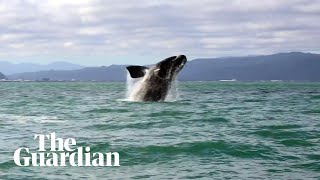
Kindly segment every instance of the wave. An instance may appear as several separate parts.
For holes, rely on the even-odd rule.
[[[5,114],[0,114],[0,119],[3,120],[10,121],[10,123],[15,124],[19,124],[36,123],[64,123],[64,120],[62,119],[57,116],[47,116],[43,115],[39,116],[25,115]]]

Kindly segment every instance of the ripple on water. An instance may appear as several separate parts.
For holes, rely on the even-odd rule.
[[[242,144],[233,142],[219,141],[205,141],[203,142],[195,142],[183,143],[166,146],[156,146],[156,145],[140,147],[128,147],[120,150],[126,158],[124,159],[129,159],[128,163],[135,159],[134,162],[145,163],[152,163],[157,162],[161,159],[174,159],[178,158],[182,156],[205,157],[213,157],[230,156],[238,158],[261,159],[273,159],[272,155],[276,151],[269,147],[261,145],[256,145]],[[137,156],[145,158],[143,159],[136,159]],[[148,159],[148,161],[144,162],[145,159]]]
[[[319,172],[320,170],[320,163],[317,161],[308,161],[306,162],[300,163],[289,166],[292,168],[299,169],[303,169],[309,171],[314,171]]]
[[[243,100],[243,102],[264,102],[268,100],[265,99],[247,99]]]
[[[288,139],[280,141],[280,143],[288,147],[296,147],[300,146],[303,147],[314,146],[316,145],[312,143],[307,141],[308,140],[294,139]]]
[[[304,111],[305,114],[320,114],[320,109],[312,109],[310,110]]]
[[[94,109],[87,111],[84,112],[87,113],[122,113],[131,112],[130,110],[122,108],[115,108],[117,109],[111,108],[97,108],[99,109]]]
[[[195,119],[191,121],[195,121],[200,122],[215,123],[225,123],[230,121],[226,118],[222,117],[207,117],[209,118]]]
[[[320,99],[320,95],[312,95],[314,96],[310,96],[310,99]]]
[[[149,129],[154,127],[158,127],[162,125],[161,121],[147,121],[145,122],[139,122],[133,123],[135,122],[121,123],[103,124],[97,124],[88,126],[87,128],[90,129],[98,131],[105,130],[110,130],[115,131],[113,130],[127,129],[125,128],[132,129]]]
[[[279,129],[280,130],[259,130],[252,133],[255,134],[265,138],[281,139],[292,138],[305,138],[305,136],[306,134],[302,132],[291,131],[287,130],[283,130]]]
[[[185,117],[187,115],[191,115],[195,112],[181,111],[162,111],[158,112],[152,112],[146,115],[149,117],[176,117],[183,116]]]
[[[16,167],[16,165],[13,160],[9,160],[9,161],[0,162],[0,170],[3,169],[1,170],[6,170],[11,168]]]

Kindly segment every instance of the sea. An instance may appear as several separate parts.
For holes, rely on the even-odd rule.
[[[176,96],[164,102],[133,102],[126,100],[127,86],[126,82],[0,82],[0,179],[139,179],[320,179],[320,83],[302,82],[239,82],[177,82],[176,87]],[[27,146],[32,151],[36,151],[39,145],[34,138],[34,134],[48,134],[55,132],[58,138],[75,138],[77,146],[90,147],[92,152],[118,152],[120,157],[120,167],[21,167],[17,166],[13,160],[13,155],[16,149]]]

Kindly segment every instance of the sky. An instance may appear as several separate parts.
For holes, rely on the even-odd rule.
[[[30,62],[44,64],[56,61],[63,61],[90,66],[99,65],[124,64],[148,64],[156,62],[173,55],[184,54],[190,59],[207,57],[240,56],[297,51],[320,53],[320,0],[267,0],[263,1],[253,0],[132,0],[18,0],[0,0],[0,61],[8,61],[13,63]]]

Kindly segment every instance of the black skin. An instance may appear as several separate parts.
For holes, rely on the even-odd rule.
[[[150,69],[149,76],[146,80],[143,89],[139,92],[143,94],[142,101],[164,101],[166,97],[171,86],[171,83],[184,66],[187,61],[187,59],[185,55],[181,55],[177,56],[173,56],[168,58],[158,63],[154,67]],[[130,66],[126,68],[129,70]]]
[[[171,81],[167,80],[164,80],[154,76],[153,75],[147,83],[146,86],[150,87],[148,88],[146,88],[145,96],[143,97],[143,101],[164,101],[166,97],[171,86]]]

